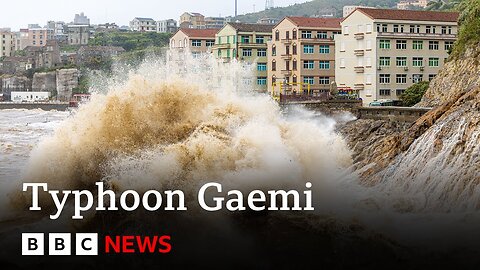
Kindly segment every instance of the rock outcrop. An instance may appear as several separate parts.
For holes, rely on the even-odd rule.
[[[63,69],[61,70],[57,70],[56,75],[57,79],[56,82],[57,96],[57,100],[64,101],[69,101],[72,95],[73,89],[77,87],[79,82],[79,71],[76,69]]]
[[[52,93],[56,91],[57,86],[56,85],[56,72],[48,72],[44,73],[35,73],[33,77],[32,86],[32,91],[37,91],[41,92],[45,91],[52,92]]]

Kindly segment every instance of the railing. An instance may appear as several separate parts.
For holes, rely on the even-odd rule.
[[[406,32],[402,33],[398,32],[376,32],[378,33],[378,37],[399,37],[410,38],[414,37],[419,38],[433,38],[433,39],[437,38],[441,38],[456,39],[458,35],[452,34],[448,34],[434,33],[436,34],[430,33],[414,33]]]

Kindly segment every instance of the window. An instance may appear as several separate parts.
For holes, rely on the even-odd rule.
[[[386,24],[382,24],[382,32],[388,32],[388,25]]]
[[[405,74],[396,74],[396,83],[399,84],[406,84],[407,82],[407,75]]]
[[[345,60],[346,59],[342,58],[340,60],[340,68],[345,68],[346,66]]]
[[[453,48],[454,44],[454,42],[452,41],[445,41],[445,50],[449,51]]]
[[[276,47],[274,46],[272,46],[272,56],[276,56]]]
[[[330,83],[330,78],[328,77],[319,77],[319,84],[322,85],[329,85]]]
[[[313,54],[314,52],[314,45],[304,45],[303,50],[305,54]]]
[[[289,40],[290,40],[290,32],[288,31],[284,32],[286,33],[286,39]]]
[[[201,40],[192,40],[191,42],[191,46],[194,47],[200,47],[201,45]]]
[[[267,85],[267,78],[265,77],[257,77],[257,85],[263,85],[261,86]]]
[[[344,26],[343,29],[343,31],[344,35],[348,35],[349,33],[349,27],[348,26]]]
[[[414,74],[413,73],[412,78],[413,83],[418,83],[422,81],[423,81],[423,74]]]
[[[423,58],[421,57],[413,57],[413,66],[416,67],[423,67]]]
[[[276,61],[272,61],[272,71],[276,71]]]
[[[426,26],[426,33],[428,34],[432,33],[432,30],[431,26]]]
[[[319,48],[320,48],[319,51],[320,54],[329,54],[330,52],[330,46],[328,45],[320,45]]]
[[[386,67],[390,66],[390,57],[380,57],[379,60],[379,66],[382,67]]]
[[[405,90],[406,89],[397,89],[396,92],[396,96],[399,97],[404,94]]]
[[[196,59],[200,57],[201,55],[201,53],[199,52],[192,52],[192,55],[194,59]]]
[[[318,31],[317,34],[317,39],[327,39],[328,37],[327,32],[325,31]]]
[[[217,43],[220,44],[222,44],[222,38],[219,36],[217,39]]]
[[[366,40],[366,50],[371,50],[372,48],[372,41],[370,40]]]
[[[391,90],[389,89],[380,89],[379,91],[379,95],[382,96],[390,96],[391,94]]]
[[[265,42],[264,36],[256,36],[256,44],[264,44]]]
[[[372,76],[371,74],[367,74],[365,78],[365,82],[367,85],[371,85],[372,83]]]
[[[295,74],[292,78],[292,82],[295,83],[297,83],[297,77]]]
[[[305,39],[311,39],[312,37],[312,32],[310,31],[302,31],[302,38]]]
[[[429,50],[439,50],[439,41],[429,41]]]
[[[429,74],[429,81],[432,81],[436,76],[436,74]]]
[[[257,63],[257,71],[266,71],[267,69],[267,64],[265,63]]]
[[[297,61],[295,58],[293,61],[293,70],[297,70]]]
[[[423,48],[423,41],[415,40],[413,42],[412,48],[415,50],[422,50]]]
[[[285,70],[289,71],[290,69],[290,61],[289,60],[285,60]]]
[[[278,41],[279,41],[280,38],[279,37],[280,34],[278,30],[275,32],[275,40]]]
[[[241,42],[244,43],[250,43],[250,36],[242,36],[241,38]]]
[[[214,46],[215,42],[214,40],[207,40],[206,42],[206,46],[209,47]]]
[[[312,60],[307,60],[309,61],[304,61],[303,64],[303,68],[306,69],[314,69],[314,61]]]
[[[276,77],[274,76],[272,76],[272,83],[276,83]]]
[[[448,34],[452,34],[452,26],[449,26],[448,29]]]
[[[390,49],[390,40],[382,40],[378,41],[380,42],[379,48],[382,49]]]
[[[406,67],[407,65],[407,57],[396,57],[396,66],[399,67]]]
[[[398,33],[399,31],[399,25],[393,25],[393,32]]]
[[[372,24],[367,24],[366,27],[366,33],[371,33],[372,31]]]
[[[267,50],[265,49],[258,49],[257,52],[257,57],[266,57],[267,55]]]
[[[407,41],[405,40],[397,40],[396,43],[396,49],[401,50],[406,50],[407,48]]]
[[[382,84],[390,84],[390,74],[380,74],[379,77],[379,83]]]
[[[443,34],[447,34],[447,27],[446,26],[442,26],[441,29],[441,33]]]
[[[252,55],[252,49],[243,49],[242,54],[243,57],[251,57]]]
[[[295,44],[292,45],[293,55],[297,55],[297,45]]]
[[[295,39],[296,41],[297,37],[297,30],[293,30],[292,33],[293,39]]]
[[[304,77],[303,78],[303,83],[308,84],[314,84],[314,77],[308,76]]]
[[[346,48],[345,42],[343,40],[340,45],[340,50],[341,52],[345,52]]]
[[[439,65],[439,58],[429,58],[429,67],[438,67]]]
[[[327,70],[330,69],[330,62],[328,61],[319,61],[319,69],[323,70]]]

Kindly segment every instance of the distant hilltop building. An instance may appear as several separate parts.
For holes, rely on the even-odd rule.
[[[0,44],[1,42],[0,49],[0,57],[9,56],[13,56],[13,55],[15,51],[15,34],[9,31],[2,31],[4,30],[0,31]],[[8,29],[3,29],[6,30]]]
[[[257,21],[258,24],[269,24],[273,25],[277,24],[280,20],[276,18],[268,18],[264,17],[266,18],[262,18]]]
[[[157,24],[155,20],[151,18],[135,17],[130,23],[130,29],[131,31],[144,32],[156,32],[157,30]]]
[[[199,13],[195,13],[185,12],[180,17],[180,19],[179,24],[180,28],[203,29],[207,28],[206,27],[205,16]]]
[[[398,3],[397,4],[397,9],[408,10],[406,9],[419,8],[425,8],[427,7],[430,0],[403,0]]]
[[[348,6],[344,6],[343,9],[343,16],[344,18],[351,14],[355,9],[360,8],[374,8],[372,7],[357,5],[350,5]]]
[[[86,16],[85,16],[83,12],[79,14],[75,14],[74,22],[72,23],[79,25],[90,25],[90,19]]]
[[[178,30],[177,21],[173,19],[167,19],[169,20],[165,20],[157,21],[157,26],[156,31],[159,33],[174,33]]]
[[[208,29],[219,29],[223,27],[226,23],[226,19],[223,17],[206,17],[205,20],[205,27]]]

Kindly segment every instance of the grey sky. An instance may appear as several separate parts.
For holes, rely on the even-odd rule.
[[[53,0],[20,0],[16,1],[3,1],[2,10],[4,11],[0,17],[0,28],[6,27],[10,27],[14,30],[21,28],[26,28],[28,24],[37,23],[43,26],[49,20],[62,21],[69,22],[73,21],[74,15],[83,11],[91,20],[92,24],[111,22],[115,22],[120,25],[128,25],[128,22],[134,17],[151,17],[157,20],[172,18],[178,20],[179,16],[185,11],[198,12],[208,16],[226,16],[233,15],[234,11],[234,0],[147,0],[79,0],[75,1]],[[239,14],[248,13],[253,12],[253,4],[257,12],[265,8],[265,0],[238,0]],[[302,3],[308,0],[275,0],[275,6],[285,6],[296,3]]]

